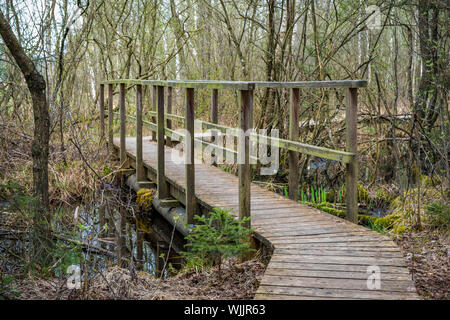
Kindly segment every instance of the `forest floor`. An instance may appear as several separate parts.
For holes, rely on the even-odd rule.
[[[420,232],[415,232],[405,233],[394,240],[399,246],[405,257],[418,293],[423,299],[444,300],[448,300],[450,297],[449,249],[450,241],[449,233],[440,231],[424,231]]]
[[[216,266],[208,270],[183,272],[173,277],[166,279],[157,279],[148,273],[116,267],[112,267],[102,273],[97,273],[89,282],[87,289],[71,290],[67,288],[66,279],[27,279],[15,283],[14,287],[20,294],[19,299],[32,300],[40,299],[47,300],[67,300],[90,299],[101,300],[105,299],[112,300],[181,300],[185,299],[194,300],[200,299],[205,300],[237,300],[253,298],[264,273],[265,265],[259,259],[240,263],[229,261],[224,263],[220,277]]]
[[[133,299],[137,300],[146,299],[162,300],[187,299],[225,299],[236,300],[253,298],[265,271],[265,264],[259,259],[240,263],[233,261],[227,261],[222,268],[221,278],[216,267],[196,272],[192,271],[182,272],[175,276],[167,279],[158,279],[147,273],[116,267],[109,268],[105,272],[97,274],[90,280],[87,288],[76,290],[69,290],[66,285],[66,279],[26,279],[15,282],[14,287],[20,294],[19,299],[43,299],[47,300],[62,299]],[[450,240],[448,232],[430,231],[406,233],[394,239],[402,251],[412,275],[418,293],[423,299],[446,300],[450,298],[449,248]]]

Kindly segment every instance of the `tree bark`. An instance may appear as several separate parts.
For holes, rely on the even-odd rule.
[[[35,258],[46,258],[42,251],[46,248],[45,244],[49,241],[50,237],[47,237],[49,232],[48,223],[50,222],[49,205],[48,168],[49,142],[49,128],[50,124],[49,117],[48,103],[46,95],[46,83],[42,75],[37,71],[36,67],[32,61],[26,54],[23,48],[14,34],[8,22],[0,10],[0,33],[5,43],[21,71],[25,79],[31,95],[34,120],[34,136],[32,144],[33,174],[33,179],[34,195],[36,199],[36,205],[33,206],[34,210],[34,252],[33,254]]]

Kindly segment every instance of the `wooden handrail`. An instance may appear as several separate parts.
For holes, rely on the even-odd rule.
[[[361,88],[367,86],[367,80],[344,80],[322,81],[308,81],[286,82],[245,81],[230,81],[208,80],[150,80],[128,79],[118,79],[116,80],[109,80],[101,81],[100,84],[108,84],[147,85],[170,87],[190,88],[199,89],[223,89],[248,90],[266,88],[330,88]]]
[[[357,223],[357,177],[358,173],[357,150],[357,89],[367,86],[367,80],[308,81],[288,82],[241,81],[191,80],[154,80],[120,79],[100,81],[100,136],[104,135],[105,102],[104,97],[104,86],[108,84],[108,145],[113,148],[113,115],[118,113],[113,113],[113,85],[120,84],[120,117],[121,121],[120,140],[120,153],[122,162],[126,160],[125,143],[126,118],[136,121],[137,152],[136,163],[138,180],[143,178],[142,151],[142,126],[148,127],[152,132],[152,139],[158,143],[158,198],[169,197],[169,189],[165,180],[164,169],[164,149],[165,139],[170,147],[173,140],[181,141],[189,146],[185,150],[186,187],[185,191],[186,221],[192,224],[196,206],[195,191],[194,142],[200,142],[202,147],[212,146],[233,155],[235,160],[239,158],[238,172],[239,178],[239,218],[250,216],[250,184],[251,172],[250,159],[257,160],[257,158],[249,154],[249,143],[264,140],[266,144],[276,143],[281,148],[289,151],[289,198],[298,201],[298,166],[299,153],[340,161],[346,165],[346,191],[347,219]],[[299,142],[298,112],[299,106],[299,88],[341,88],[346,90],[347,103],[346,114],[346,151],[340,151],[306,144]],[[289,139],[276,138],[252,133],[241,137],[242,133],[253,128],[253,90],[262,88],[290,89],[289,122]],[[238,151],[207,142],[194,136],[194,92],[196,88],[212,89],[210,122],[200,120],[202,127],[223,132],[239,138]],[[239,129],[218,124],[218,89],[240,90]],[[186,97],[185,117],[172,114],[172,87],[184,88]],[[152,85],[153,97],[153,110],[149,112],[152,122],[142,120],[142,85]],[[125,96],[127,87],[135,86],[137,93],[137,117],[126,115]],[[190,137],[187,141],[185,135],[172,129],[171,120],[183,122]],[[164,111],[164,87],[168,87],[167,104],[168,111]]]

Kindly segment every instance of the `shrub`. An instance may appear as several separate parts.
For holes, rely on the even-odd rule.
[[[229,214],[230,210],[226,210],[219,208],[214,208],[208,217],[196,215],[194,218],[200,223],[193,226],[193,231],[185,238],[189,241],[185,246],[191,249],[187,252],[182,252],[187,261],[186,268],[209,267],[217,263],[219,270],[219,278],[220,276],[222,260],[235,256],[247,254],[255,250],[250,248],[249,237],[253,230],[243,226],[251,218],[245,218],[241,220],[236,220],[233,216]]]

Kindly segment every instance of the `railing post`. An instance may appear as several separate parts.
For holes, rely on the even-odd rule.
[[[100,97],[99,101],[100,105],[100,140],[103,142],[104,137],[105,133],[105,118],[104,99],[104,84],[100,84]]]
[[[168,188],[165,177],[165,165],[164,142],[164,135],[165,131],[164,126],[164,86],[157,86],[157,160],[157,194],[159,199],[163,199],[168,197]]]
[[[299,133],[299,121],[298,117],[299,101],[299,88],[292,88],[290,94],[289,117],[289,140],[294,141],[298,141]],[[290,199],[296,201],[298,200],[298,190],[299,174],[298,169],[299,153],[291,150],[289,150],[288,155],[289,155],[289,159],[288,163],[289,167],[288,186],[288,194]]]
[[[126,137],[126,114],[125,97],[126,93],[125,90],[125,85],[124,83],[120,83],[120,161],[122,166],[123,166],[126,160],[126,141],[125,143]]]
[[[195,193],[195,177],[194,154],[194,88],[186,88],[185,105],[185,133],[186,133],[184,146],[185,164],[186,188],[185,186],[186,199],[185,203],[186,211],[186,221],[189,225],[194,223],[194,212],[196,204]]]
[[[172,102],[173,92],[173,88],[169,86],[167,89],[167,114],[172,114]],[[168,129],[172,129],[172,120],[168,119],[166,121],[166,126]],[[172,142],[170,137],[168,135],[166,145],[170,147],[172,147]]]
[[[146,179],[143,162],[143,158],[142,131],[143,126],[142,115],[142,85],[138,84],[136,87],[136,176],[138,184]]]
[[[113,116],[114,118],[113,111],[113,86],[112,84],[108,84],[108,146],[112,153],[114,151],[113,138]]]
[[[218,124],[218,89],[212,89],[211,95],[210,118],[211,123]],[[214,143],[217,144],[216,138],[217,140],[218,131],[213,129],[214,130],[211,130],[212,135],[214,138]],[[210,157],[216,157],[215,151],[214,149]],[[217,167],[217,158],[216,161],[212,164]]]
[[[241,90],[240,93],[241,96],[240,101],[240,111],[239,115],[240,128],[238,146],[238,166],[239,188],[239,219],[242,219],[246,217],[250,217],[251,181],[251,172],[249,152],[249,136],[247,132],[251,125],[251,112],[253,109],[252,105],[253,101],[253,90]],[[250,227],[250,221],[245,224],[245,227]]]
[[[358,174],[357,151],[357,88],[349,88],[347,91],[346,125],[346,151],[356,154],[346,166],[346,198],[347,214],[346,219],[357,224],[358,220],[357,216],[358,210],[358,191],[357,182]]]
[[[211,123],[218,124],[218,89],[212,89],[211,98],[211,110],[210,119]]]
[[[152,86],[152,108],[153,110],[151,111],[157,111],[157,86]],[[156,141],[157,133],[154,131],[152,131],[152,141]],[[156,119],[153,115],[151,118],[151,121],[154,123],[156,123]]]

